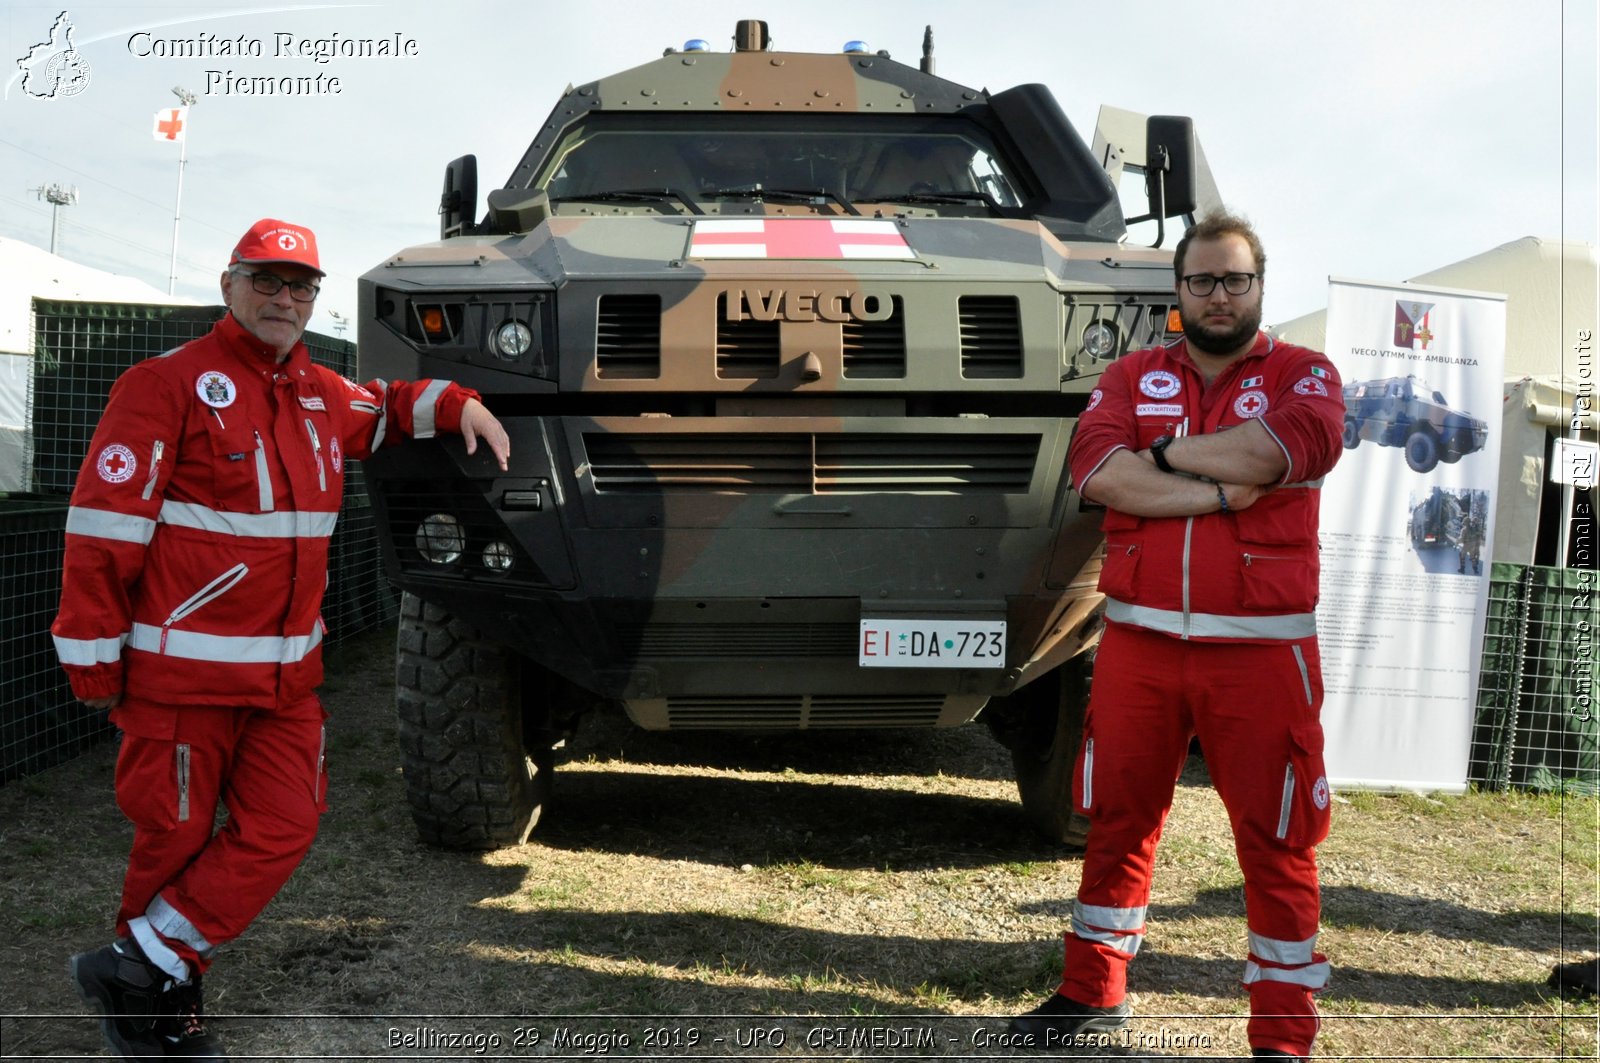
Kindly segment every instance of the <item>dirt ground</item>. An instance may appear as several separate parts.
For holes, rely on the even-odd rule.
[[[484,855],[431,851],[414,838],[399,773],[392,710],[392,632],[377,632],[334,649],[329,683],[331,808],[310,858],[252,929],[222,950],[207,981],[208,1007],[233,1059],[542,1058],[985,1058],[1018,1054],[1003,1043],[1004,1020],[1053,990],[1079,861],[1031,835],[1016,803],[1008,757],[980,725],[941,733],[849,733],[764,737],[644,734],[617,720],[598,721],[568,752],[546,822],[530,844]],[[1553,964],[1597,952],[1595,801],[1509,794],[1432,798],[1340,794],[1332,837],[1323,847],[1324,949],[1335,966],[1316,1052],[1326,1058],[1596,1058],[1595,1005],[1562,1000],[1544,985]],[[97,1029],[65,978],[65,956],[106,941],[129,834],[110,794],[114,750],[108,745],[58,769],[0,788],[0,1058],[90,1057],[102,1051]],[[1129,973],[1134,1024],[1112,1044],[1054,1053],[1179,1058],[1244,1054],[1243,899],[1225,819],[1197,761],[1186,772],[1162,847],[1146,946]]]

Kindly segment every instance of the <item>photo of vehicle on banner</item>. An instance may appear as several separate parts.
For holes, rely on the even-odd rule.
[[[1465,787],[1487,595],[1499,461],[1506,295],[1330,278],[1326,351],[1341,373],[1346,410],[1342,441],[1346,452],[1324,486],[1322,505],[1322,580],[1319,613],[1326,691],[1324,710],[1329,774],[1336,786],[1462,791]]]

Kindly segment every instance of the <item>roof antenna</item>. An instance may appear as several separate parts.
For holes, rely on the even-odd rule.
[[[933,54],[933,33],[931,24],[926,26],[923,41],[923,54],[920,64],[920,71],[926,74],[933,74],[935,69]]]

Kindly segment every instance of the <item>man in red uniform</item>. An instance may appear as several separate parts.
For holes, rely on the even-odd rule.
[[[1174,266],[1184,339],[1127,355],[1108,366],[1079,423],[1068,455],[1074,482],[1083,497],[1106,505],[1107,554],[1099,585],[1107,597],[1106,628],[1097,656],[1074,799],[1092,821],[1057,994],[1010,1026],[1036,1047],[1061,1049],[1127,1025],[1126,968],[1143,939],[1155,851],[1191,737],[1198,734],[1213,782],[1228,812],[1245,885],[1249,953],[1243,978],[1250,997],[1249,1043],[1257,1056],[1306,1056],[1319,1026],[1312,995],[1327,983],[1328,960],[1316,950],[1319,896],[1314,848],[1326,835],[1330,813],[1319,715],[1322,691],[1314,609],[1318,592],[1318,486],[1341,452],[1342,400],[1339,376],[1323,354],[1275,341],[1259,331],[1265,254],[1247,221],[1215,213],[1190,230],[1177,246]]]
[[[472,454],[481,438],[505,470],[509,452],[507,433],[471,391],[443,381],[353,383],[312,363],[301,340],[324,274],[310,229],[264,218],[242,237],[219,281],[228,313],[206,336],[128,369],[115,384],[76,483],[68,515],[62,604],[51,631],[75,695],[91,707],[107,709],[123,734],[116,769],[116,800],[135,828],[113,945],[72,956],[69,969],[83,997],[103,1014],[102,1029],[114,1052],[135,1058],[177,1056],[220,1058],[221,1048],[204,1029],[200,982],[217,946],[241,934],[288,879],[311,845],[325,800],[324,711],[314,691],[322,680],[320,607],[326,581],[328,542],[342,501],[345,460],[365,457],[386,441],[459,431]],[[224,826],[212,831],[219,801],[228,807]]]

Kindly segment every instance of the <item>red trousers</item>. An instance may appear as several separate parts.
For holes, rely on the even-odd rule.
[[[268,904],[308,852],[326,804],[324,710],[314,697],[286,708],[267,710],[123,704],[112,717],[124,733],[116,770],[116,801],[135,829],[118,917],[118,934],[127,935],[131,919],[147,915],[162,940],[197,972],[207,969],[213,948],[238,936]],[[228,813],[219,829],[215,824],[219,801]]]
[[[1319,893],[1314,848],[1327,834],[1330,803],[1322,756],[1320,660],[1315,639],[1260,643],[1188,641],[1114,622],[1108,626],[1097,654],[1075,797],[1091,821],[1079,892],[1067,944],[1061,993],[1084,1004],[1115,1005],[1126,996],[1126,968],[1142,941],[1156,849],[1192,735],[1198,735],[1211,778],[1229,816],[1245,887],[1249,955],[1243,979],[1251,1002],[1250,1044],[1307,1056],[1319,1025],[1312,994],[1326,985],[1329,963],[1315,948],[1319,916]]]

